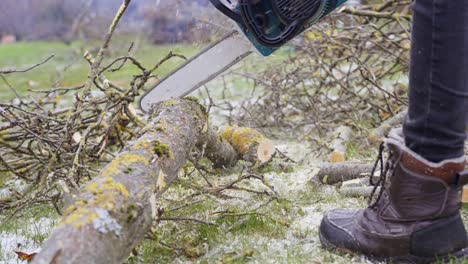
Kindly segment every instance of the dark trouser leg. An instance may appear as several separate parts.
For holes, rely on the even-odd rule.
[[[368,256],[391,260],[391,262],[420,263],[446,262],[450,257],[468,258],[468,236],[459,212],[461,204],[461,193],[464,183],[468,181],[468,173],[462,172],[465,166],[464,155],[464,145],[468,104],[468,0],[416,0],[414,4],[414,18],[409,115],[404,127],[406,134],[405,139],[400,128],[391,131],[385,141],[388,150],[388,159],[384,167],[389,169],[382,172],[379,179],[381,193],[377,193],[368,208],[361,210],[338,209],[327,212],[320,225],[319,234],[322,245],[327,248],[341,251],[362,253]],[[382,161],[381,154],[377,161]]]
[[[415,0],[414,7],[410,81],[409,104],[409,114],[404,126],[405,140],[408,147],[430,161],[437,162],[448,159],[460,157],[464,154],[464,145],[468,116],[468,0]]]

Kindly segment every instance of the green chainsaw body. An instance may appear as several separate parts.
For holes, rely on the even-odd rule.
[[[334,10],[347,0],[240,0],[235,5],[229,0],[210,0],[211,3],[219,10],[237,23],[240,29],[257,50],[264,56],[269,56],[280,47]]]

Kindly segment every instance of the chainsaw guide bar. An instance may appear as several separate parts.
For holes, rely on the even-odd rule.
[[[145,93],[140,100],[140,109],[147,114],[151,108],[152,104],[162,101],[174,98],[180,98],[185,96],[207,83],[240,61],[252,53],[252,46],[241,33],[235,30],[230,32],[218,41],[213,43],[195,56],[188,60],[167,76],[161,80],[152,88]]]

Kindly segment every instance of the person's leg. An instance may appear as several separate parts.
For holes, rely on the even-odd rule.
[[[409,114],[404,127],[405,137],[402,129],[393,129],[385,141],[389,151],[387,163],[382,168],[378,184],[381,188],[372,204],[364,210],[337,209],[327,212],[322,221],[319,232],[321,242],[327,248],[355,252],[386,259],[418,261],[425,262],[454,255],[460,257],[468,257],[468,237],[459,213],[461,202],[461,190],[463,185],[468,182],[468,171],[462,172],[465,166],[464,141],[466,137],[468,80],[468,3],[463,0],[416,0],[414,4],[413,41],[411,56],[410,99]],[[377,160],[382,160],[382,151]],[[390,178],[388,185],[386,176]]]
[[[408,147],[430,161],[437,162],[462,156],[464,152],[464,142],[466,138],[466,128],[468,120],[468,2],[464,0],[418,0],[414,5],[409,99],[410,103],[408,116],[404,126],[405,141]]]

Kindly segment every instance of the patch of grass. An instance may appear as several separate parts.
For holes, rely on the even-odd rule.
[[[131,264],[142,263],[169,263],[174,260],[174,250],[164,247],[163,247],[158,244],[151,241],[144,241],[136,248],[137,254],[133,254],[129,257],[125,263]]]
[[[349,143],[348,141],[346,152],[347,150],[347,154],[346,155],[348,159],[351,159],[355,157],[359,152],[362,148],[354,141],[350,141]]]
[[[231,232],[235,233],[252,235],[256,234],[260,234],[264,236],[275,237],[281,237],[284,233],[285,226],[281,224],[277,221],[266,216],[254,214],[243,218],[242,217],[239,221],[239,217],[227,217],[228,222],[232,223],[232,227],[230,229]]]
[[[31,223],[31,225],[29,229],[31,232],[30,236],[29,236],[36,244],[40,245],[47,239],[49,235],[48,233],[44,233],[40,226],[39,226],[35,223]],[[49,228],[51,229],[54,227],[52,226]]]
[[[191,241],[194,246],[198,245],[202,243],[208,243],[210,244],[216,242],[219,238],[220,234],[220,230],[218,226],[204,225],[199,225],[196,232],[196,237]]]

